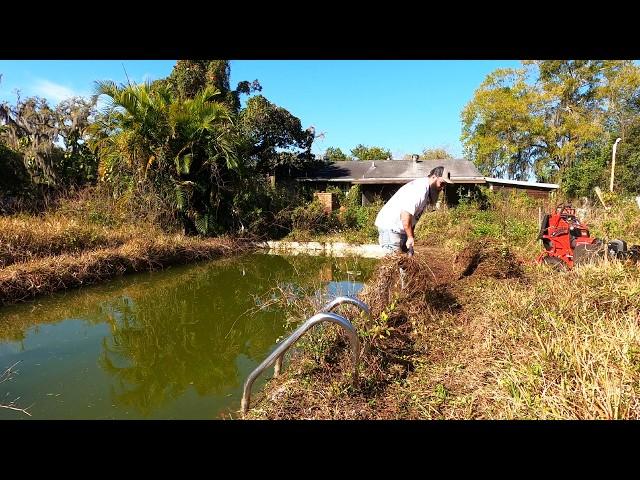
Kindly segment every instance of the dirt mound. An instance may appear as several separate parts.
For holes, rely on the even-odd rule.
[[[400,253],[391,255],[382,259],[372,277],[373,280],[366,285],[360,296],[370,306],[373,316],[379,315],[382,310],[396,299],[411,299],[424,298],[425,293],[442,290],[446,284],[457,279],[459,275],[453,264],[451,256],[446,254],[440,249],[422,247],[416,250],[416,254],[412,257]]]
[[[449,358],[455,358],[458,366],[470,362],[462,351],[467,352],[466,347],[475,348],[475,338],[465,340],[461,328],[468,328],[468,314],[463,307],[468,303],[466,281],[485,276],[501,279],[522,276],[520,262],[498,242],[484,241],[471,244],[456,256],[441,248],[419,245],[413,257],[398,253],[382,258],[374,272],[359,296],[371,309],[371,318],[356,317],[352,319],[364,342],[358,385],[352,385],[352,367],[348,342],[339,328],[323,332],[322,342],[312,350],[299,352],[298,360],[290,362],[297,370],[293,375],[302,381],[293,382],[278,390],[282,378],[274,382],[273,390],[278,396],[278,401],[260,405],[264,412],[253,418],[304,418],[327,419],[416,418],[420,414],[404,391],[407,379],[412,378],[420,384],[429,382],[429,391],[436,393],[448,389],[462,391],[466,385],[459,386],[447,368],[439,367]],[[425,371],[426,364],[434,378],[416,380],[415,370]],[[313,394],[308,387],[310,381],[313,386]]]
[[[458,279],[472,275],[476,277],[491,277],[499,279],[512,278],[519,278],[523,276],[522,262],[520,261],[512,254],[507,246],[491,240],[474,241],[464,249],[455,257],[454,262],[459,273]]]

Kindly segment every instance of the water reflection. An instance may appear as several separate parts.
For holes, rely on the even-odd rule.
[[[31,411],[35,418],[214,418],[217,411],[236,406],[242,384],[248,373],[272,350],[276,338],[285,334],[285,312],[276,304],[262,305],[274,289],[296,295],[329,283],[330,294],[351,293],[338,290],[355,287],[353,281],[363,281],[375,266],[375,260],[367,259],[263,255],[252,254],[236,258],[120,279],[108,285],[71,292],[27,305],[10,307],[0,310],[0,365],[22,359],[22,373],[10,387],[28,401],[36,402]],[[37,373],[43,378],[60,377],[65,405],[41,401],[46,393],[39,382],[28,380]],[[85,324],[85,334],[70,328],[72,319]],[[4,413],[0,409],[0,418],[18,418]],[[75,365],[85,365],[84,371],[74,371]],[[96,327],[95,332],[86,330],[87,325]]]

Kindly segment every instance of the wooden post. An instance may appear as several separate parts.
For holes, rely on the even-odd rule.
[[[613,146],[612,159],[611,175],[610,180],[610,192],[613,192],[614,179],[615,165],[615,160],[617,145],[621,140],[621,138],[617,138]]]
[[[602,192],[600,188],[599,187],[595,187],[595,189],[594,189],[600,201],[605,209],[606,210],[608,210],[608,208],[603,198]]]
[[[539,223],[538,221],[539,229],[543,228],[542,227],[542,208],[540,205],[538,208],[538,217]]]

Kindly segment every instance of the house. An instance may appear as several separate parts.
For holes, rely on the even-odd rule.
[[[296,181],[311,184],[318,190],[325,190],[329,186],[337,186],[347,192],[354,184],[361,187],[363,205],[373,202],[376,196],[386,201],[404,184],[414,179],[427,176],[433,168],[444,165],[451,173],[452,185],[445,185],[445,201],[450,205],[455,205],[462,196],[468,195],[480,185],[488,186],[492,190],[502,190],[506,191],[519,190],[536,197],[547,195],[560,186],[553,184],[505,180],[483,176],[472,162],[464,159],[418,160],[409,160],[344,161],[338,161],[313,169],[298,177]]]
[[[523,191],[532,197],[541,199],[548,198],[550,192],[557,190],[560,186],[558,184],[544,183],[540,183],[524,181],[509,180],[485,177],[485,181],[491,191],[503,191],[507,192],[516,191]]]

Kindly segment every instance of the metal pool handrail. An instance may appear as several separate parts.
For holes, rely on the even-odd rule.
[[[275,376],[279,374],[282,363],[282,358],[285,352],[311,328],[315,325],[324,321],[336,323],[343,327],[347,331],[352,348],[354,371],[354,382],[356,378],[359,359],[359,342],[356,331],[351,322],[344,317],[330,312],[334,308],[343,303],[347,303],[360,307],[368,316],[370,313],[368,306],[358,299],[351,297],[341,297],[336,298],[327,304],[323,308],[321,312],[311,317],[285,340],[259,365],[253,371],[248,377],[244,385],[243,395],[241,403],[241,409],[243,416],[248,411],[250,403],[251,388],[257,377],[267,368],[275,362],[277,362]]]
[[[368,306],[363,302],[355,297],[343,296],[338,296],[333,300],[326,304],[320,312],[329,312],[341,304],[348,303],[358,307],[362,310],[368,315],[370,315],[370,310]]]
[[[368,306],[363,302],[355,297],[343,296],[338,296],[331,301],[326,304],[319,312],[329,312],[333,310],[342,304],[347,303],[358,307],[362,310],[370,317],[370,310]],[[274,370],[274,377],[278,377],[281,371],[282,367],[285,350],[278,357],[275,363]]]

